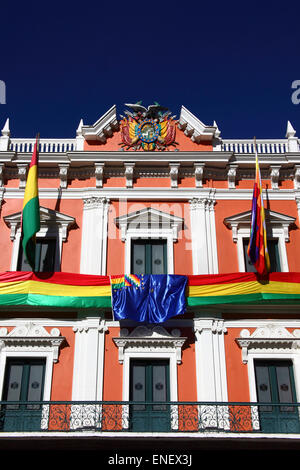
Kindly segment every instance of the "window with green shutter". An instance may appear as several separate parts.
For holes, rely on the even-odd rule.
[[[131,261],[131,273],[136,275],[145,274],[167,274],[167,240],[140,239],[136,239],[132,241],[131,254],[132,252]]]

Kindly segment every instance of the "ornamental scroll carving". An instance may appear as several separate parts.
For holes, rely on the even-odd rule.
[[[173,329],[169,334],[164,328],[159,326],[152,327],[139,326],[130,333],[126,328],[121,329],[119,337],[112,338],[114,342],[119,349],[119,361],[122,365],[124,361],[124,356],[125,350],[136,351],[156,352],[159,351],[172,351],[176,350],[176,355],[177,363],[181,364],[181,349],[187,338],[179,336],[181,333],[179,329]]]
[[[60,336],[60,332],[58,328],[52,328],[49,334],[43,326],[31,322],[17,325],[9,334],[7,328],[0,328],[0,351],[4,350],[15,351],[20,351],[20,353],[27,351],[33,351],[53,352],[53,362],[58,362],[59,350],[61,346],[65,341],[65,337]]]
[[[258,328],[251,334],[248,329],[241,330],[240,337],[235,340],[242,349],[242,360],[245,365],[248,361],[248,356],[249,352],[274,352],[272,353],[281,352],[300,352],[300,329],[296,329],[291,333],[284,327],[273,324],[269,324]]]

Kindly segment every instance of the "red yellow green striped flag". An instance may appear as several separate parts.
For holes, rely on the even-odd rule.
[[[38,155],[39,137],[37,136],[31,161],[28,173],[24,196],[22,216],[22,244],[25,257],[34,271],[35,265],[35,252],[36,244],[35,235],[40,229],[40,213],[38,189]]]

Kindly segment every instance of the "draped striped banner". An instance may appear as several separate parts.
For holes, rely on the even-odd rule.
[[[100,276],[65,273],[60,273],[6,272],[0,274],[0,306],[24,305],[33,306],[68,308],[111,308],[111,289],[114,288],[113,283],[123,283],[124,275],[112,277],[108,276]],[[204,306],[226,304],[241,304],[258,303],[262,305],[266,303],[280,304],[295,303],[300,303],[300,273],[270,273],[267,278],[260,278],[256,273],[233,273],[229,274],[209,275],[195,275],[187,276],[186,299],[187,306]]]

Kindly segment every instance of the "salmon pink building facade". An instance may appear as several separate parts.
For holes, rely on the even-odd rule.
[[[264,280],[258,276],[247,255],[250,234],[252,197],[255,174],[255,152],[253,140],[224,139],[217,124],[207,125],[182,105],[179,118],[158,104],[146,107],[137,103],[125,105],[118,115],[115,105],[93,124],[80,123],[73,139],[39,139],[39,175],[40,229],[36,237],[36,265],[33,273],[22,251],[21,228],[24,191],[35,139],[13,137],[8,119],[4,125],[0,139],[0,310],[0,390],[1,394],[0,439],[4,445],[42,442],[44,446],[58,445],[67,447],[71,441],[100,448],[145,445],[181,445],[188,449],[233,445],[248,446],[263,442],[266,448],[275,441],[280,445],[297,445],[300,437],[300,229],[300,147],[296,132],[288,121],[285,135],[278,139],[260,139],[256,140],[262,182],[271,273]],[[185,304],[181,309],[172,283],[156,298],[155,289],[159,279],[159,289],[167,275],[170,281],[182,279]],[[143,302],[128,306],[126,294],[135,296],[144,294]],[[115,296],[128,307],[117,311]],[[148,277],[152,283],[148,291],[142,291]]]

